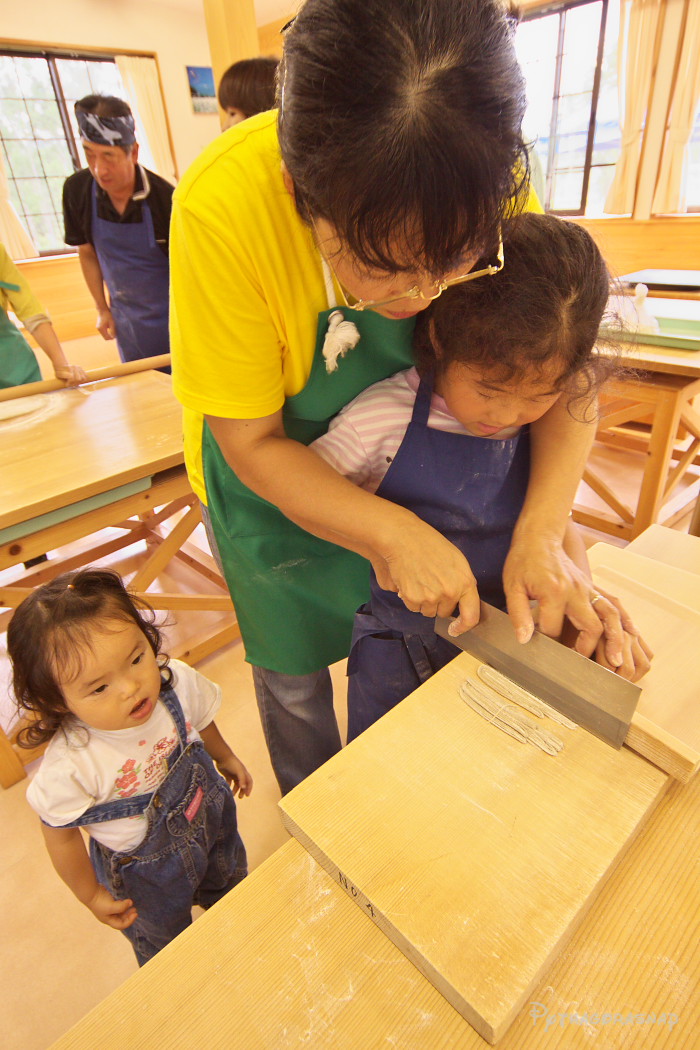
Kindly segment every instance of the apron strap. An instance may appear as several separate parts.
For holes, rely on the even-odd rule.
[[[420,636],[416,634],[406,633],[403,636],[403,640],[416,673],[421,683],[425,682],[432,676],[434,672],[427,654],[424,643]]]
[[[323,255],[319,252],[324,280],[328,304],[328,308],[331,309],[338,305],[333,279],[329,266]]]
[[[61,827],[72,828],[141,815],[148,808],[156,792],[137,795],[129,799],[116,799],[90,807],[77,819]],[[187,746],[187,730],[182,708],[175,692],[172,687],[162,682],[160,697],[174,721],[179,743],[167,758],[167,769],[171,770]]]
[[[419,387],[415,399],[412,413],[411,422],[423,427],[427,426],[429,417],[433,390],[433,377],[432,372],[421,378]]]

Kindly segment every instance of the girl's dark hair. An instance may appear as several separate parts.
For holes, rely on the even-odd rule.
[[[275,104],[275,78],[279,60],[274,57],[258,57],[238,61],[232,64],[222,76],[218,89],[218,100],[222,109],[235,108],[240,110],[248,117],[272,109]]]
[[[415,356],[419,372],[440,371],[453,362],[483,369],[494,383],[505,383],[532,375],[553,359],[561,362],[560,388],[569,392],[575,402],[584,399],[588,404],[600,383],[616,369],[614,356],[602,357],[593,352],[610,292],[610,273],[594,240],[582,226],[550,215],[524,213],[512,222],[504,248],[505,265],[499,273],[449,288],[420,316],[416,327]]]
[[[285,36],[278,80],[279,136],[283,160],[294,184],[297,208],[304,219],[323,218],[331,224],[351,252],[363,265],[393,272],[420,268],[438,276],[457,266],[465,255],[490,249],[528,179],[528,161],[520,130],[525,104],[524,84],[501,0],[306,0]],[[400,266],[395,257],[398,242],[402,257]]]
[[[146,602],[128,593],[119,574],[108,569],[85,569],[66,573],[39,587],[17,607],[7,630],[8,652],[13,668],[13,691],[20,712],[31,712],[36,720],[18,732],[19,746],[31,748],[47,742],[71,715],[58,682],[59,669],[78,669],[80,651],[90,648],[91,630],[101,621],[122,621],[135,624],[145,636],[161,668],[161,673],[168,683],[172,674],[161,651],[162,640],[160,631],[155,625],[155,612]]]

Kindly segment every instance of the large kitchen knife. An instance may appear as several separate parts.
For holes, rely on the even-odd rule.
[[[460,648],[488,664],[604,741],[619,749],[624,742],[641,692],[641,688],[537,631],[526,645],[517,641],[514,629],[507,614],[482,601],[480,622],[472,629],[454,638],[447,631],[452,618],[436,618],[435,631]]]

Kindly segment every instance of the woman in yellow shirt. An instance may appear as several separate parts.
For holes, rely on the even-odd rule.
[[[8,315],[8,309],[13,311],[50,359],[56,377],[71,385],[76,385],[87,378],[82,368],[69,363],[48,317],[4,247],[0,243],[0,389],[37,381],[42,378],[37,360],[30,345]]]
[[[185,407],[186,457],[193,485],[206,505],[250,661],[272,765],[284,793],[340,748],[327,665],[348,655],[354,609],[367,599],[370,560],[382,587],[397,591],[409,609],[430,617],[458,612],[462,630],[479,621],[478,593],[468,562],[454,546],[414,515],[350,484],[306,447],[340,409],[368,385],[411,365],[414,318],[450,283],[488,278],[501,267],[510,214],[528,204],[526,153],[521,134],[524,90],[501,0],[307,0],[286,36],[278,90],[280,111],[251,118],[211,144],[183,178],[174,195],[171,248],[171,336],[174,390]],[[608,599],[595,600],[590,582],[568,561],[561,546],[566,520],[594,432],[558,403],[534,426],[531,480],[504,573],[509,612],[522,642],[533,632],[530,598],[540,601],[540,630],[558,636],[565,613],[579,631],[578,650],[591,653],[606,624],[610,662],[617,666],[623,639],[619,613]]]

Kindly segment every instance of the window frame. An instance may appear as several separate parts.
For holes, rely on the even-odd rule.
[[[0,57],[41,58],[47,61],[49,74],[65,140],[73,168],[73,174],[86,166],[74,134],[69,115],[68,103],[63,92],[59,71],[56,64],[57,60],[64,59],[117,64],[115,60],[118,54],[132,54],[153,58],[150,53],[90,48],[72,48],[57,46],[7,41],[0,43]],[[76,252],[70,246],[64,245],[53,250],[37,248],[39,258],[48,259]],[[24,209],[19,219],[31,237],[32,231],[27,226]],[[6,173],[8,184],[17,181],[16,177],[9,169]],[[48,176],[44,174],[40,177],[46,182]]]
[[[521,23],[530,22],[543,17],[559,14],[559,20],[555,70],[549,130],[549,141],[547,163],[545,174],[545,199],[542,204],[546,212],[558,216],[585,218],[591,172],[602,71],[605,36],[608,20],[608,0],[563,0],[563,2],[538,6],[528,6],[522,11]],[[591,96],[591,100],[579,208],[559,209],[549,207],[552,183],[556,173],[567,169],[553,169],[552,162],[556,155],[557,121],[561,96],[560,92],[562,76],[564,38],[566,27],[566,16],[569,11],[598,2],[601,6],[601,15]]]

